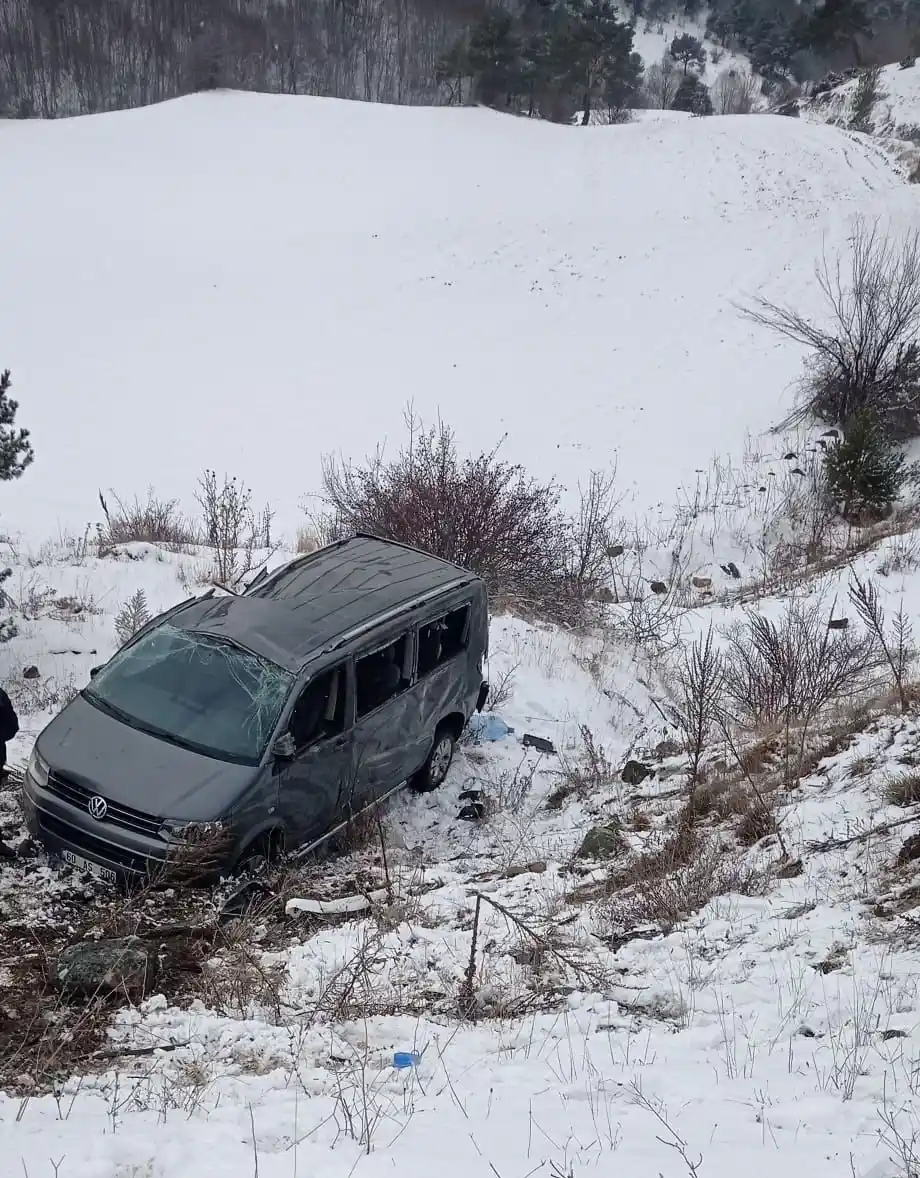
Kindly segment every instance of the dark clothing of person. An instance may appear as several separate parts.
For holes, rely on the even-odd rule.
[[[0,755],[3,759],[0,763],[0,785],[5,778],[7,752],[6,743],[15,737],[19,729],[18,717],[12,704],[6,692],[0,689]],[[0,858],[15,858],[17,853],[0,839]]]
[[[13,739],[19,732],[19,722],[17,714],[9,697],[6,692],[0,689],[0,759],[0,774],[5,772],[7,760],[7,742]]]

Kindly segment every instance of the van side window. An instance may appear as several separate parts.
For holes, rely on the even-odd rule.
[[[320,673],[307,684],[297,702],[291,715],[290,732],[298,750],[327,737],[343,733],[345,724],[346,678],[344,667],[337,667]]]
[[[365,715],[397,695],[409,685],[407,669],[408,636],[404,635],[386,646],[367,655],[356,659],[356,713],[358,717]]]
[[[418,676],[422,677],[467,648],[468,630],[469,605],[465,605],[419,628]]]

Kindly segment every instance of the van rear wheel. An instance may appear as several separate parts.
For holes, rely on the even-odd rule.
[[[428,792],[439,788],[444,781],[450,768],[456,747],[457,739],[452,726],[446,724],[440,726],[436,731],[431,750],[424,766],[412,780],[411,785],[416,792]]]

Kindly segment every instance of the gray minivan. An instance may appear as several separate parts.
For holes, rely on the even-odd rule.
[[[26,772],[23,793],[29,829],[53,854],[108,881],[151,878],[206,829],[227,835],[218,866],[220,874],[289,849],[309,846],[407,781],[422,791],[440,786],[450,766],[456,742],[474,710],[482,710],[489,689],[483,673],[488,643],[488,600],[482,579],[457,566],[395,542],[359,535],[295,560],[271,575],[262,574],[241,596],[209,593],[182,603],[147,624],[102,667],[94,670],[89,684],[40,734]]]

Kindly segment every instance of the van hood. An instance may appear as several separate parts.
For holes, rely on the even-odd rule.
[[[78,696],[48,725],[37,741],[38,754],[56,771],[107,799],[161,818],[185,821],[213,821],[227,812],[259,773],[258,768],[220,761],[180,747],[118,721]]]

